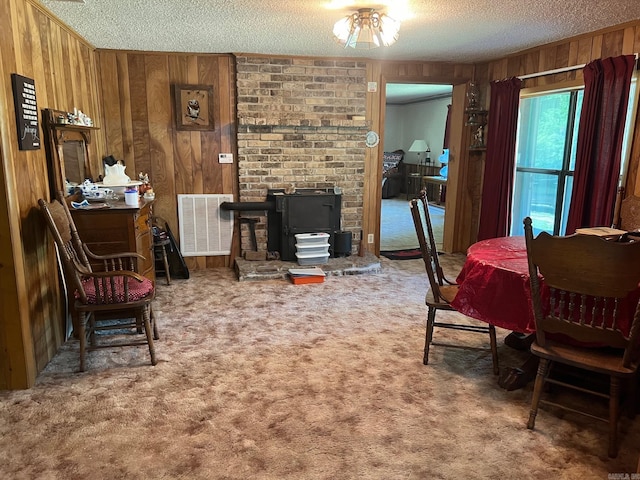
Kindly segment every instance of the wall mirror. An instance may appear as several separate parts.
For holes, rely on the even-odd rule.
[[[82,140],[68,140],[63,142],[62,146],[63,154],[63,167],[66,181],[75,184],[81,184],[87,176],[87,171],[86,164],[87,160],[86,153],[86,143]]]
[[[90,167],[88,146],[91,141],[91,132],[97,128],[79,124],[69,123],[69,112],[50,109],[44,109],[43,114],[43,127],[49,167],[50,188],[53,197],[57,191],[63,191],[67,196],[71,193],[68,187],[81,184],[87,178],[94,179]]]

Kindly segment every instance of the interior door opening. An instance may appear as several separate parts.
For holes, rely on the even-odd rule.
[[[407,201],[423,187],[427,189],[437,245],[442,248],[444,225],[444,209],[446,194],[446,159],[443,155],[445,147],[445,131],[452,95],[453,85],[413,83],[387,83],[385,93],[385,121],[381,142],[383,146],[383,176],[380,231],[380,251],[415,249],[419,246]],[[434,177],[432,181],[425,181],[425,177]],[[435,181],[436,177],[440,177],[440,181]]]

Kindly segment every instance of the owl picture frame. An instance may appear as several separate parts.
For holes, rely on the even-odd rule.
[[[176,130],[214,130],[213,102],[213,86],[209,85],[174,85],[174,93],[176,124]]]

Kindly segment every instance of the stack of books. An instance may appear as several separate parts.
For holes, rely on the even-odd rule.
[[[319,267],[310,267],[308,268],[292,268],[288,270],[289,276],[293,284],[302,284],[319,283],[323,283],[326,275],[324,271]]]

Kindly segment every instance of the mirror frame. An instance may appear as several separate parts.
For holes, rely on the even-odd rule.
[[[68,141],[79,141],[83,142],[84,148],[84,166],[85,178],[93,178],[90,166],[88,145],[91,143],[91,131],[99,129],[96,127],[77,124],[66,123],[70,115],[68,112],[52,109],[44,109],[42,113],[43,121],[43,128],[49,166],[49,180],[52,199],[57,191],[63,191],[65,196],[70,195],[66,188],[66,179],[64,159],[64,143]]]

